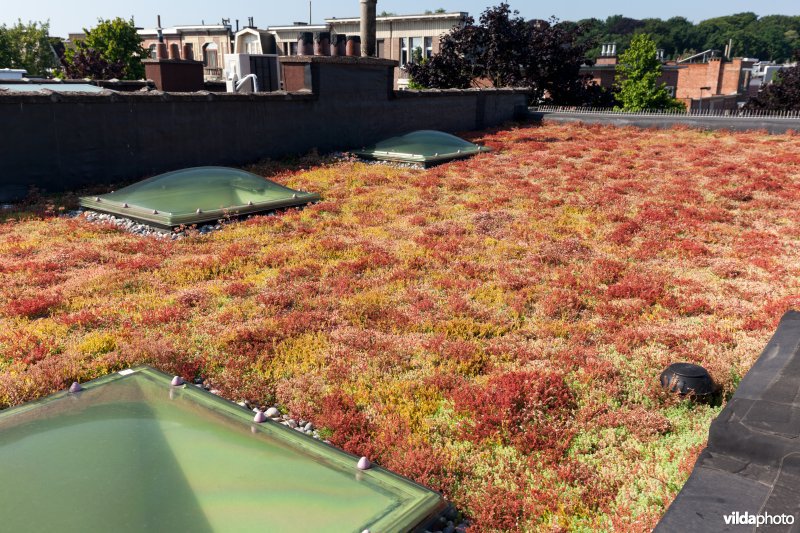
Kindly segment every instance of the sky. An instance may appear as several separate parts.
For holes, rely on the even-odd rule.
[[[220,22],[222,18],[239,19],[244,26],[248,17],[253,15],[255,24],[260,27],[308,20],[308,0],[268,0],[260,2],[237,0],[196,0],[189,2],[138,0],[131,2],[115,2],[107,0],[15,0],[3,0],[3,6],[0,10],[0,24],[12,24],[19,19],[26,21],[50,21],[51,35],[66,37],[67,33],[80,31],[95,24],[98,18],[133,17],[137,26],[155,27],[156,15],[161,14],[163,26]],[[695,22],[712,17],[748,11],[763,15],[773,14],[800,15],[800,0],[730,0],[722,1],[672,0],[655,2],[635,0],[564,0],[560,2],[529,0],[509,0],[510,5],[526,18],[547,18],[555,16],[562,20],[574,20],[593,17],[602,18],[619,13],[632,18],[683,16]],[[466,11],[477,17],[487,6],[499,4],[499,0],[378,0],[378,12],[385,11],[401,14],[419,13],[441,7],[449,11]],[[313,22],[323,22],[324,18],[358,16],[359,0],[312,0]]]

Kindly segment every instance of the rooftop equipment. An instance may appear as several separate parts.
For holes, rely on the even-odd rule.
[[[715,387],[713,382],[707,370],[701,366],[689,363],[674,363],[664,370],[660,376],[660,383],[664,389],[684,395],[688,395],[699,398],[704,398],[714,393]]]
[[[264,418],[208,392],[144,366],[115,373],[0,413],[0,480],[0,513],[6,531],[234,531],[410,531],[441,511],[445,504],[438,494],[375,465],[360,470],[359,459],[300,432]]]
[[[489,151],[489,149],[469,142],[447,133],[431,130],[420,130],[408,134],[387,139],[369,147],[354,151],[355,154],[363,158],[386,161],[416,163],[428,166],[456,159],[469,157],[482,152]]]
[[[116,191],[101,196],[80,198],[80,205],[87,208],[137,220],[153,226],[168,229],[178,226],[196,224],[218,220],[230,216],[237,216],[303,205],[321,200],[317,193],[299,191],[277,184],[262,177],[242,170],[223,167],[196,167],[158,175]]]
[[[273,92],[281,89],[281,79],[278,58],[277,54],[226,54],[225,59],[225,75],[227,92],[239,93],[262,92]]]
[[[20,80],[24,78],[27,73],[25,69],[20,69],[0,68],[0,80]]]

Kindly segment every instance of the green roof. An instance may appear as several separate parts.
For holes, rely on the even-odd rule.
[[[250,531],[408,531],[443,508],[443,499],[436,493],[377,466],[365,471],[357,469],[357,458],[275,422],[254,423],[252,412],[191,385],[172,386],[169,377],[146,366],[119,372],[85,384],[80,392],[63,392],[0,413],[0,513],[4,530],[13,531]]]
[[[81,206],[92,209],[142,221],[149,224],[166,228],[212,221],[229,216],[234,216],[302,205],[319,200],[319,194],[293,190],[243,170],[223,167],[195,167],[158,175],[111,193],[95,197],[83,197],[80,201]]]
[[[354,151],[356,155],[369,159],[415,163],[429,165],[472,156],[490,149],[469,142],[450,134],[439,131],[429,130],[421,130],[404,135],[387,139],[369,147]]]

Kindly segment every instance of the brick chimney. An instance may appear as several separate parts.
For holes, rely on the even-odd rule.
[[[361,18],[360,22],[361,52],[361,56],[374,57],[376,54],[376,8],[377,0],[361,0]]]
[[[601,45],[601,55],[597,59],[595,65],[616,65],[618,61],[616,50],[616,43],[606,43]]]

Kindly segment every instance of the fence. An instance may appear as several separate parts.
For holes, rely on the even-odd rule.
[[[627,111],[610,108],[567,106],[535,106],[530,108],[530,112],[551,113],[563,113],[593,115],[606,115],[640,117],[645,116],[696,117],[732,118],[800,119],[800,111],[777,111],[755,110],[696,110],[692,111],[660,110]]]

